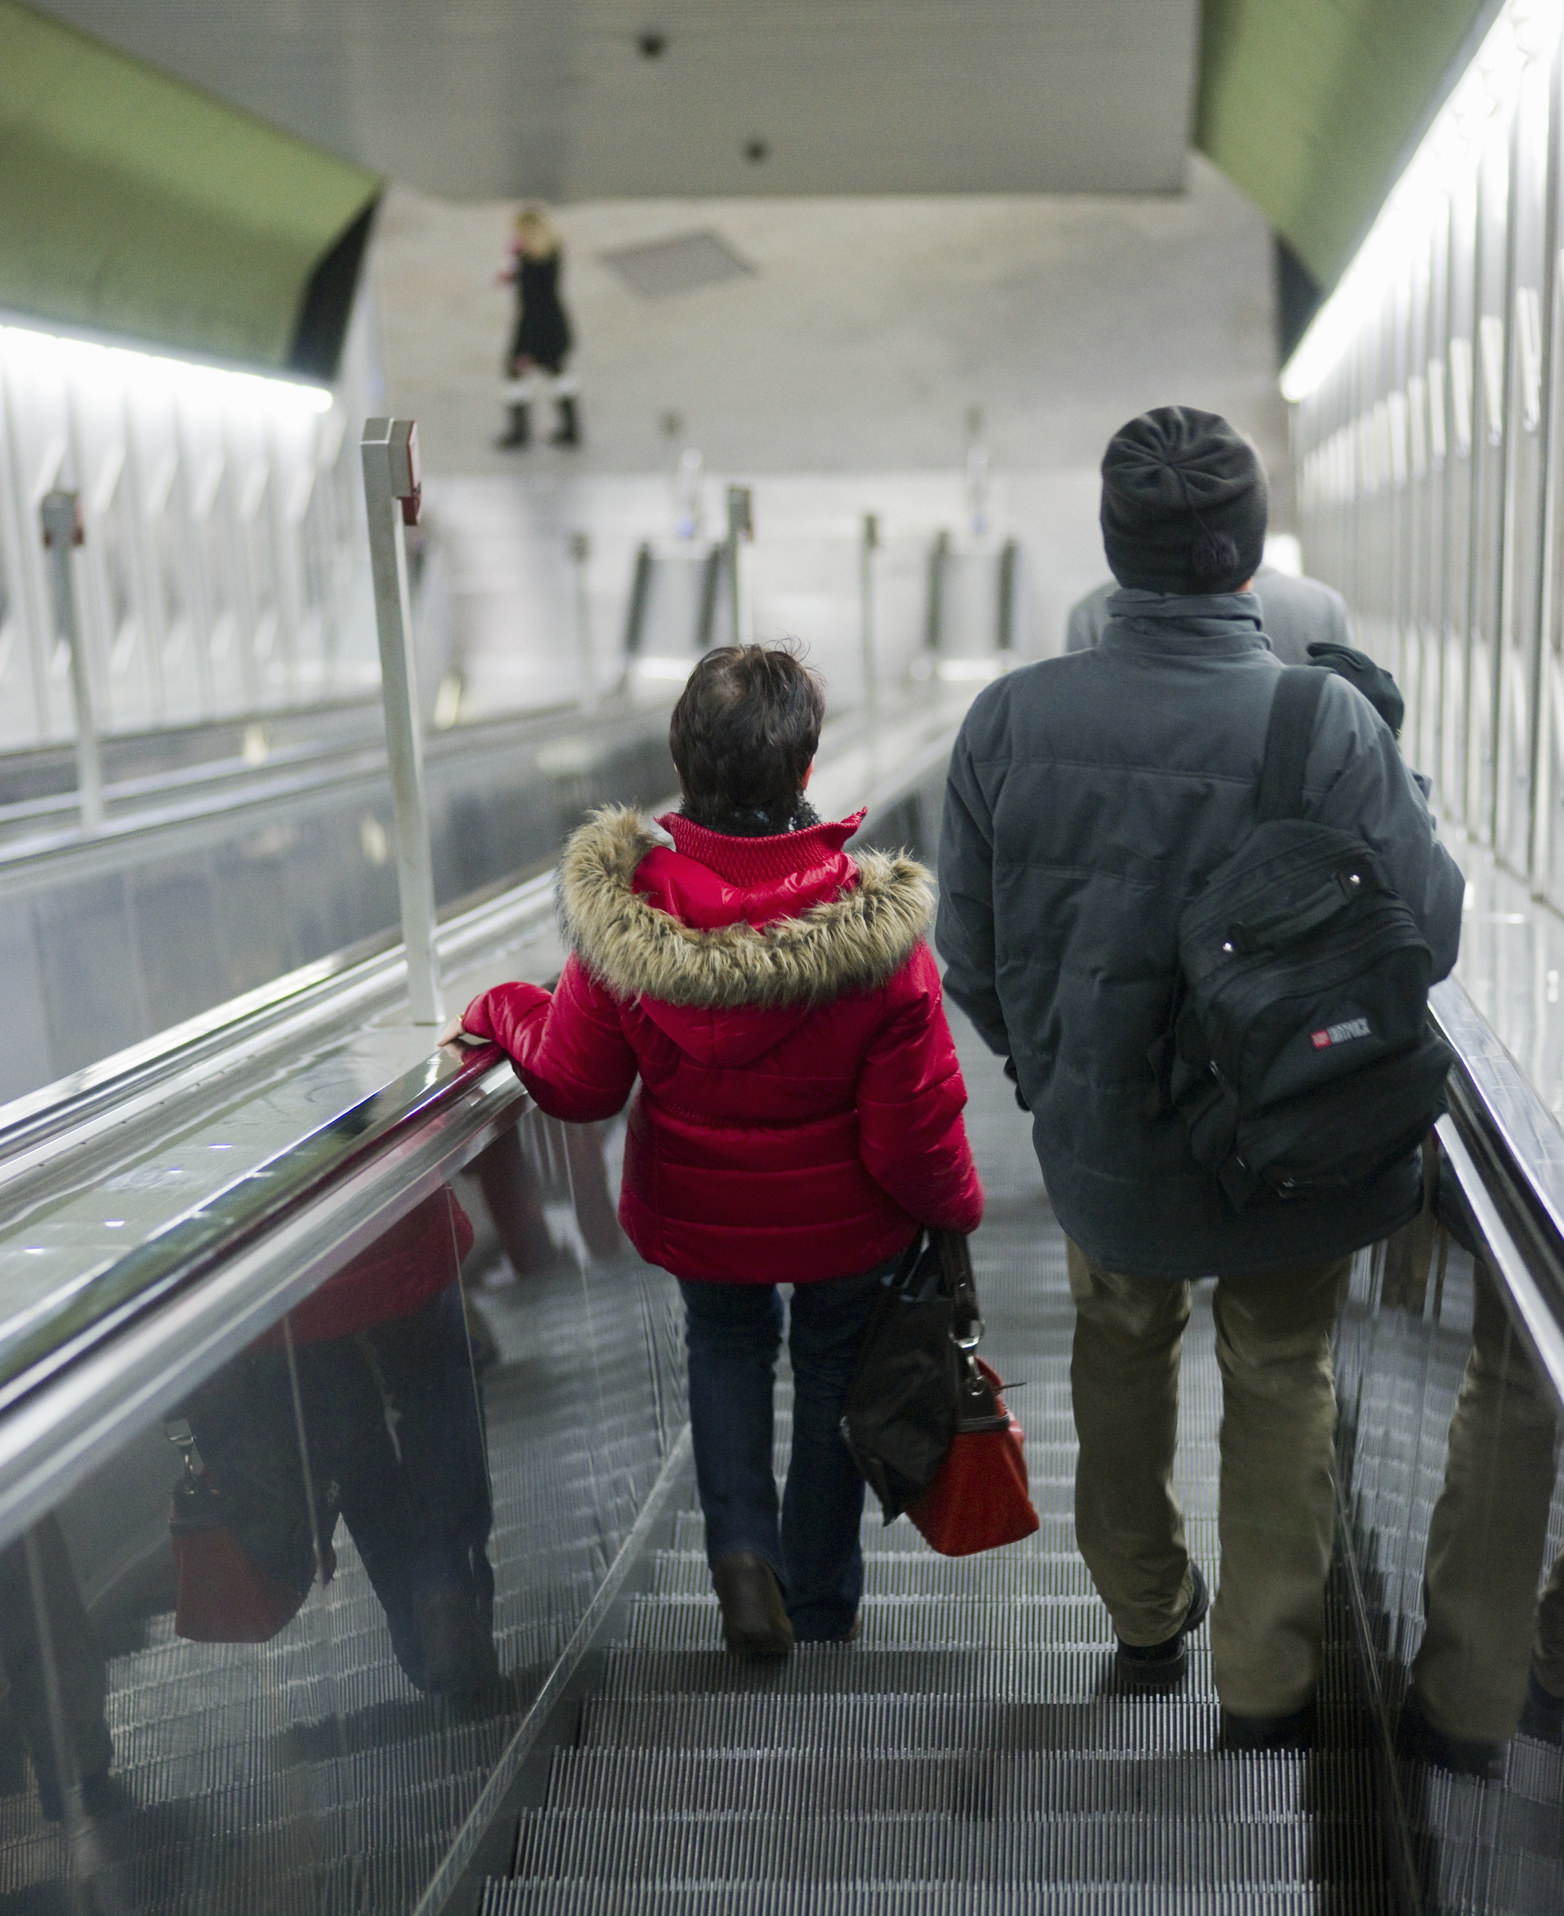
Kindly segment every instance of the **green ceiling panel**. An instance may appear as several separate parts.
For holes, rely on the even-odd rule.
[[[1496,10],[1493,0],[1203,0],[1203,32],[1195,143],[1256,203],[1325,287],[1345,268],[1396,177],[1401,163],[1475,26]]]
[[[330,372],[340,338],[344,285],[349,295],[380,181],[371,174],[9,0],[0,0],[0,308],[261,367]]]

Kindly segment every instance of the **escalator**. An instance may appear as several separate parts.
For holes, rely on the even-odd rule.
[[[987,1328],[984,1348],[1013,1384],[1006,1395],[1023,1424],[1041,1532],[1021,1545],[965,1561],[936,1557],[909,1524],[865,1519],[866,1587],[860,1643],[801,1646],[782,1669],[740,1664],[723,1654],[696,1506],[689,1498],[639,1597],[533,1807],[521,1810],[509,1873],[484,1883],[483,1916],[812,1911],[834,1916],[883,1911],[1080,1912],[1390,1910],[1364,1705],[1353,1675],[1350,1621],[1339,1593],[1333,1598],[1319,1749],[1307,1756],[1238,1757],[1214,1754],[1219,1714],[1203,1632],[1193,1642],[1189,1678],[1165,1696],[1128,1692],[1115,1679],[1111,1627],[1073,1544],[1073,1435],[1068,1372],[1072,1320],[1062,1239],[1039,1188],[1027,1128],[994,1061],[957,1017],[972,1138],[989,1197],[985,1223],[974,1242],[974,1265]],[[1200,1309],[1186,1339],[1179,1481],[1194,1555],[1214,1573],[1219,1390],[1209,1308]]]
[[[1509,1742],[1502,1777],[1463,1777],[1398,1758],[1392,1736],[1421,1633],[1421,1576],[1433,1512],[1450,1508],[1446,1434],[1471,1356],[1478,1264],[1441,1240],[1418,1288],[1399,1264],[1365,1253],[1341,1324],[1340,1546],[1329,1603],[1319,1745],[1307,1754],[1223,1755],[1202,1630],[1187,1680],[1167,1693],[1125,1692],[1113,1674],[1112,1634],[1074,1549],[1064,1245],[1036,1176],[1026,1121],[994,1063],[955,1018],[989,1205],[973,1256],[988,1325],[985,1351],[1011,1382],[1043,1529],[1024,1544],[971,1561],[934,1556],[907,1524],[865,1524],[868,1561],[861,1640],[803,1648],[780,1668],[727,1658],[707,1582],[684,1410],[682,1330],[672,1281],[622,1248],[589,1239],[580,1154],[539,1116],[504,1066],[430,1056],[427,1032],[409,1024],[393,949],[280,980],[265,1000],[0,1115],[0,1590],[9,1571],[22,1603],[0,1612],[0,1912],[1173,1912],[1540,1915],[1564,1907],[1564,1756],[1545,1736]],[[1564,1542],[1548,1380],[1564,1375],[1564,1207],[1555,1126],[1456,985],[1440,987],[1437,1013],[1463,1064],[1445,1141],[1503,1304],[1495,1430],[1507,1433],[1478,1478],[1479,1504],[1512,1505],[1523,1425],[1533,1451],[1535,1585]],[[168,1526],[182,1453],[237,1481],[269,1472],[289,1550],[248,1537],[266,1566],[304,1565],[297,1613],[261,1641],[198,1640],[189,1629],[233,1622],[232,1587],[179,1586]],[[951,712],[927,709],[873,741],[828,738],[815,780],[825,810],[875,793],[866,836],[933,854]],[[561,960],[547,877],[450,914],[440,930],[452,1003],[503,976],[548,977]],[[464,1679],[461,1642],[428,1627],[426,1543],[481,1500],[498,1684]],[[1183,1366],[1181,1489],[1195,1553],[1214,1584],[1219,1399],[1209,1308],[1198,1290]],[[364,1492],[377,1467],[415,1477],[418,1392],[443,1389],[486,1438],[486,1469],[444,1463],[402,1535]],[[366,1270],[403,1275],[410,1220],[444,1219],[453,1190],[479,1226],[417,1225],[422,1342],[410,1361],[395,1325],[414,1320],[330,1311]],[[518,1139],[543,1252],[507,1255],[470,1168]],[[83,1730],[96,1669],[111,1763]],[[594,1144],[611,1184],[620,1141],[611,1127]]]
[[[391,797],[380,708],[360,704],[107,743],[107,824],[95,835],[79,831],[60,753],[17,754],[0,773],[0,1101],[31,1091],[292,972],[370,940],[387,945],[398,922]],[[565,831],[585,806],[614,800],[650,802],[672,785],[665,696],[660,703],[610,701],[589,715],[568,708],[496,718],[431,733],[426,750],[436,896],[443,907],[550,867]]]

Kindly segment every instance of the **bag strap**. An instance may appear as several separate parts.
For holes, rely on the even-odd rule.
[[[939,1254],[943,1287],[952,1304],[951,1337],[964,1350],[974,1350],[984,1331],[971,1264],[968,1240],[964,1234],[946,1231],[934,1231],[929,1234]]]
[[[1287,667],[1278,677],[1271,704],[1257,799],[1257,823],[1302,817],[1305,769],[1317,713],[1329,672],[1315,667]]]

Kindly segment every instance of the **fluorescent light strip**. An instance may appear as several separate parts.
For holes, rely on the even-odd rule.
[[[1427,242],[1453,195],[1475,182],[1491,120],[1514,106],[1526,66],[1549,56],[1564,20],[1564,0],[1508,0],[1469,67],[1455,86],[1381,210],[1364,242],[1283,370],[1280,385],[1286,400],[1299,402],[1319,387],[1404,273],[1410,256]]]
[[[67,336],[55,335],[11,324],[0,324],[0,357],[26,370],[82,381],[144,388],[150,380],[161,384],[172,396],[253,409],[283,409],[322,413],[331,409],[334,395],[326,388]]]

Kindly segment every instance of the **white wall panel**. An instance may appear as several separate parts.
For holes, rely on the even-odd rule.
[[[38,502],[54,486],[78,491],[86,531],[74,577],[81,636],[89,661],[99,731],[120,734],[360,696],[379,678],[355,458],[359,424],[368,403],[367,321],[359,314],[336,394],[39,332],[34,324],[0,322],[0,751],[69,740],[75,730],[69,671],[39,530]]]

